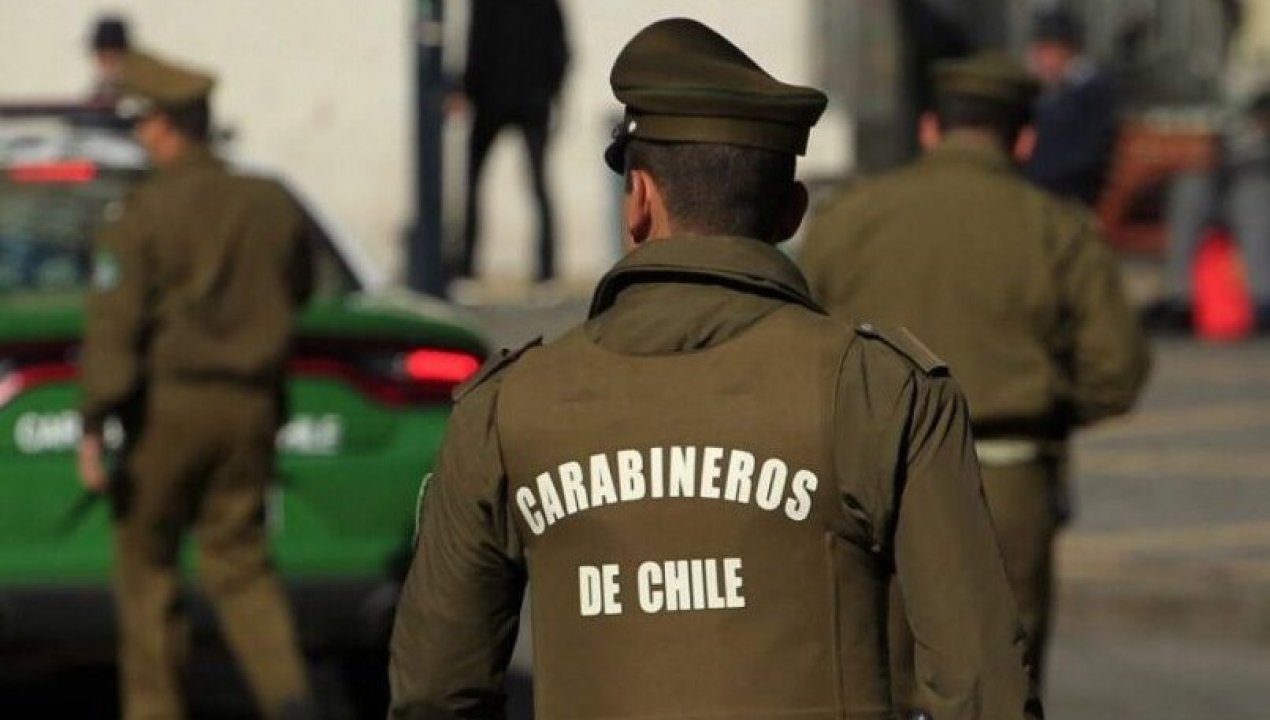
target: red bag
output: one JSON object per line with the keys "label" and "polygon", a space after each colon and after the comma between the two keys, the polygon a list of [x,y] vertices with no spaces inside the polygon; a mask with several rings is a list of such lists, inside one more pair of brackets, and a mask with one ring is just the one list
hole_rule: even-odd
{"label": "red bag", "polygon": [[1208,233],[1201,242],[1193,263],[1192,277],[1194,330],[1201,339],[1222,342],[1237,341],[1250,335],[1254,326],[1254,313],[1241,260],[1235,244],[1227,232],[1216,230]]}

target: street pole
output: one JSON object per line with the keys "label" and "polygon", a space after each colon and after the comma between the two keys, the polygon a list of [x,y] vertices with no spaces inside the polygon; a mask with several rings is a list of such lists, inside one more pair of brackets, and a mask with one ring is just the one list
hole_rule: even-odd
{"label": "street pole", "polygon": [[415,127],[416,132],[415,195],[413,222],[407,237],[407,284],[413,289],[437,296],[444,296],[446,279],[442,259],[442,145],[444,86],[442,62],[443,40],[443,0],[416,0],[414,21],[416,104]]}

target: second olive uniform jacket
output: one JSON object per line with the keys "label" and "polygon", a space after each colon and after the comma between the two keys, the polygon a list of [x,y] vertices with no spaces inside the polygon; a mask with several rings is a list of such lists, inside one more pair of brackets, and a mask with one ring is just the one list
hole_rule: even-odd
{"label": "second olive uniform jacket", "polygon": [[1071,428],[1128,411],[1137,397],[1149,370],[1148,348],[1136,316],[1125,297],[1118,267],[1088,211],[1033,187],[1021,177],[1004,151],[950,139],[914,164],[847,190],[813,221],[800,261],[815,296],[834,316],[905,325],[950,364],[969,401],[977,437],[1003,435],[1062,440]]}
{"label": "second olive uniform jacket", "polygon": [[310,263],[303,216],[286,189],[273,180],[234,174],[205,147],[195,146],[145,180],[122,206],[111,210],[96,239],[92,285],[87,300],[82,382],[82,412],[86,430],[99,431],[105,417],[132,404],[148,383],[167,380],[224,381],[258,387],[264,392],[279,394],[297,306],[307,297],[311,286]]}
{"label": "second olive uniform jacket", "polygon": [[964,400],[942,363],[906,334],[839,325],[814,304],[795,265],[773,246],[738,237],[683,237],[650,242],[623,260],[598,286],[589,321],[549,345],[502,357],[461,391],[434,474],[423,497],[417,550],[398,608],[390,658],[394,718],[501,718],[502,681],[516,637],[523,590],[532,582],[537,718],[642,718],[891,719],[885,641],[887,583],[893,572],[903,585],[919,647],[920,676],[939,706],[927,708],[939,720],[1024,718],[1028,692],[1015,610],[982,496]]}

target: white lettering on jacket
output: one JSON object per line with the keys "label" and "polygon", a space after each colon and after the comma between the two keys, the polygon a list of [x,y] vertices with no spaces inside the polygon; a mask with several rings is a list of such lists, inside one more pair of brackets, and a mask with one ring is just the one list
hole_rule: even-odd
{"label": "white lettering on jacket", "polygon": [[565,462],[553,469],[539,473],[532,482],[518,488],[514,494],[516,504],[529,530],[535,535],[541,535],[554,524],[570,516],[610,505],[681,498],[693,498],[755,507],[763,511],[777,513],[794,522],[804,522],[810,515],[819,480],[812,470],[791,468],[788,462],[778,458],[759,459],[749,451],[715,447],[671,446],[593,454],[584,460]]}

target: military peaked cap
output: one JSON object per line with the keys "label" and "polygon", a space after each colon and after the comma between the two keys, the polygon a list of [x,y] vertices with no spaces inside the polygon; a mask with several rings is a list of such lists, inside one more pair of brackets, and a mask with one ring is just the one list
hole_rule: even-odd
{"label": "military peaked cap", "polygon": [[1013,106],[1030,107],[1040,89],[1039,82],[1018,61],[1003,53],[986,51],[967,58],[940,62],[935,66],[934,75],[936,89],[938,96],[960,95],[977,97]]}
{"label": "military peaked cap", "polygon": [[604,154],[607,165],[616,172],[623,173],[625,148],[631,138],[670,142],[717,143],[773,150],[800,155],[805,152],[809,131],[823,113],[828,99],[820,90],[783,83],[773,78],[730,41],[700,22],[679,18],[659,21],[638,32],[621,51],[611,71],[610,81],[615,97],[627,107],[624,119],[614,130],[612,142]]}
{"label": "military peaked cap", "polygon": [[127,53],[124,57],[120,80],[125,95],[120,111],[122,115],[134,117],[143,115],[157,108],[174,108],[205,98],[211,93],[215,80],[211,75],[169,63],[144,52],[134,50]]}
{"label": "military peaked cap", "polygon": [[1078,48],[1083,45],[1084,35],[1084,28],[1080,18],[1062,7],[1039,12],[1034,18],[1032,30],[1032,40],[1037,41],[1047,41],[1056,42]]}

